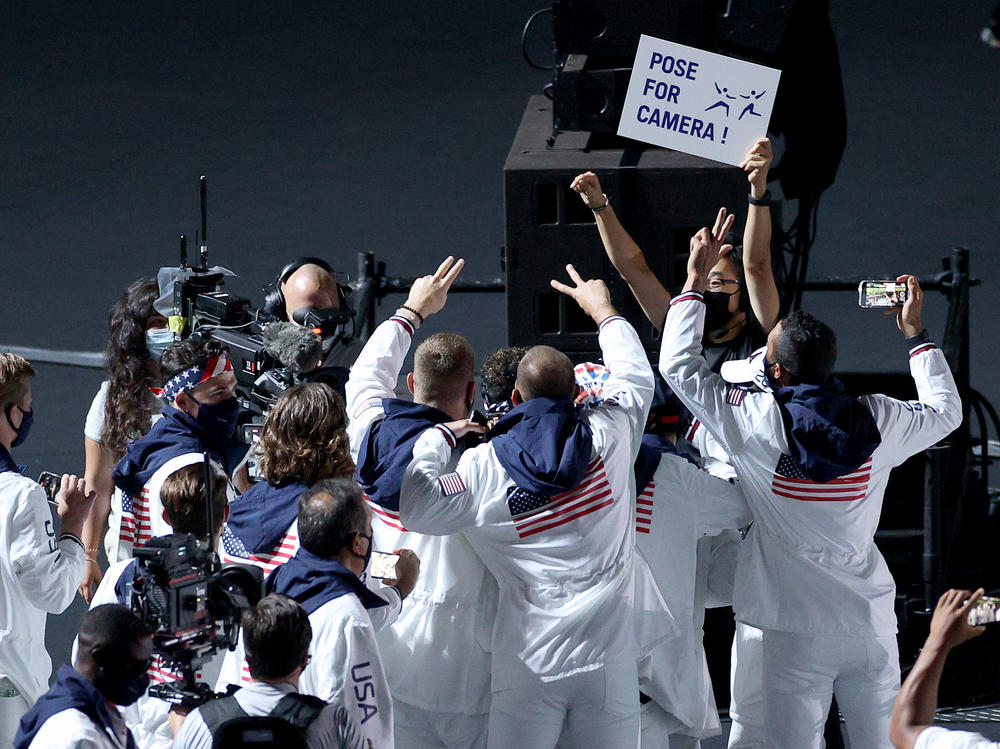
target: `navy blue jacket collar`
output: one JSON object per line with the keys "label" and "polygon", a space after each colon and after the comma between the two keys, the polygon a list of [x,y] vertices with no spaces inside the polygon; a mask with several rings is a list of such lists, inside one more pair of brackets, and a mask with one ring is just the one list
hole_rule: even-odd
{"label": "navy blue jacket collar", "polygon": [[[113,707],[94,685],[69,665],[64,665],[59,668],[56,682],[21,719],[20,724],[13,746],[17,749],[26,749],[47,719],[58,713],[68,709],[76,709],[84,713],[97,725],[105,729],[113,730],[112,713]],[[134,749],[135,745],[131,732],[127,730],[127,748]]]}
{"label": "navy blue jacket collar", "polygon": [[591,429],[579,416],[579,410],[570,399],[554,399],[539,397],[520,404],[503,417],[490,432],[490,440],[499,461],[507,473],[519,488],[540,496],[551,496],[575,488],[584,478],[593,451],[593,437]]}
{"label": "navy blue jacket collar", "polygon": [[15,462],[9,451],[4,446],[0,445],[0,473],[9,472],[20,473],[21,471],[20,467]]}
{"label": "navy blue jacket collar", "polygon": [[301,547],[289,561],[275,569],[266,582],[267,592],[287,595],[301,604],[309,615],[326,603],[347,594],[355,594],[367,610],[386,605],[387,601],[368,589],[357,575],[337,561],[324,559]]}
{"label": "navy blue jacket collar", "polygon": [[230,517],[227,524],[229,528],[251,553],[270,552],[281,539],[297,517],[299,496],[309,487],[305,484],[297,482],[277,487],[263,480],[253,486],[230,504]]}
{"label": "navy blue jacket collar", "polygon": [[642,439],[637,457],[634,464],[634,471],[636,479],[636,489],[637,495],[641,494],[652,479],[659,465],[661,456],[666,453],[682,456],[697,467],[699,463],[688,453],[677,449],[674,443],[664,436],[655,434],[644,434]]}
{"label": "navy blue jacket collar", "polygon": [[399,508],[399,494],[406,468],[412,460],[412,448],[418,436],[428,427],[453,420],[449,415],[433,407],[396,399],[383,399],[384,418],[373,422],[359,449],[357,477],[367,496],[375,503],[394,511]]}
{"label": "navy blue jacket collar", "polygon": [[230,476],[248,449],[245,444],[232,440],[226,440],[205,429],[187,414],[167,405],[163,411],[163,417],[154,424],[149,433],[129,445],[125,455],[114,468],[113,477],[115,485],[130,496],[136,497],[156,470],[172,458],[191,452],[207,452],[211,458],[222,464]]}
{"label": "navy blue jacket collar", "polygon": [[869,410],[856,399],[849,395],[842,383],[833,379],[826,385],[804,384],[779,388],[774,395],[781,410],[792,459],[797,463],[807,478],[817,482],[826,482],[854,471],[869,458],[882,441],[877,426]]}

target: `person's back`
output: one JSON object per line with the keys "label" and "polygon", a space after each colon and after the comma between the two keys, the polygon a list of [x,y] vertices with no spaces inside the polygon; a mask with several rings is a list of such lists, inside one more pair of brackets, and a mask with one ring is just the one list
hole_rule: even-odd
{"label": "person's back", "polygon": [[[673,625],[644,562],[636,555],[632,511],[635,483],[631,468],[653,391],[653,377],[633,328],[614,313],[602,282],[585,283],[571,270],[578,287],[556,287],[573,295],[601,328],[599,341],[612,376],[605,388],[606,402],[581,417],[575,412],[573,366],[566,356],[548,347],[531,348],[519,364],[514,408],[492,429],[490,442],[464,452],[455,471],[447,472],[456,434],[475,430],[467,421],[430,428],[417,439],[401,493],[400,516],[407,528],[441,535],[463,530],[501,586],[493,643],[493,699],[490,722],[490,745],[515,746],[527,740],[538,746],[554,745],[565,719],[575,742],[617,742],[638,726],[635,660],[646,647],[668,635]],[[592,703],[599,686],[616,694],[611,702]],[[553,700],[541,704],[542,684]]]}
{"label": "person's back", "polygon": [[185,717],[173,744],[174,749],[221,749],[254,745],[242,737],[240,729],[253,733],[267,726],[256,719],[269,717],[279,724],[269,726],[284,734],[288,741],[281,746],[302,746],[311,749],[364,749],[365,743],[361,733],[342,708],[299,693],[299,679],[309,659],[312,630],[306,611],[293,600],[281,595],[268,595],[243,614],[243,637],[252,681],[229,696],[206,703]]}

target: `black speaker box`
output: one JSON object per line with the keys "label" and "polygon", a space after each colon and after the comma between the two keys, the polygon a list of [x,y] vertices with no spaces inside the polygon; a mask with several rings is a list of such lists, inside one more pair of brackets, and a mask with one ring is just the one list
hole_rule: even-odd
{"label": "black speaker box", "polygon": [[560,134],[552,148],[545,143],[551,132],[552,103],[543,96],[533,96],[529,103],[504,167],[506,302],[509,344],[514,345],[550,344],[579,360],[598,355],[596,327],[571,300],[550,288],[549,279],[567,280],[565,265],[572,262],[585,278],[601,278],[608,282],[616,308],[636,326],[649,353],[655,356],[660,342],[624,283],[606,258],[592,212],[568,186],[576,175],[589,170],[596,172],[621,222],[645,254],[651,268],[671,292],[683,284],[690,236],[702,226],[711,226],[720,205],[737,213],[735,228],[741,233],[747,211],[748,180],[739,168],[669,150],[645,148],[640,145],[590,149],[588,132]]}

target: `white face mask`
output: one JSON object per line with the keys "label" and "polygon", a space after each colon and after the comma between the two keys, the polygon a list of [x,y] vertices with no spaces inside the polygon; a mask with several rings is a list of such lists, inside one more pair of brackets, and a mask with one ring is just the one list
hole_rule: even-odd
{"label": "white face mask", "polygon": [[146,343],[149,357],[158,362],[166,348],[170,346],[174,341],[174,335],[172,331],[167,328],[153,328],[146,331]]}

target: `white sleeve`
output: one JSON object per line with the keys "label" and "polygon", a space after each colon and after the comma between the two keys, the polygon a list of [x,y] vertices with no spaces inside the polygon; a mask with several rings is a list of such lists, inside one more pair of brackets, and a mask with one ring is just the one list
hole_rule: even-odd
{"label": "white sleeve", "polygon": [[936,726],[932,726],[921,731],[913,745],[913,749],[997,749],[1000,745],[987,739],[979,734],[969,732],[949,730]]}
{"label": "white sleeve", "polygon": [[452,450],[456,443],[455,436],[447,426],[440,424],[424,431],[414,443],[413,458],[405,473],[400,494],[400,519],[408,530],[431,535],[449,535],[477,525],[482,498],[491,495],[488,479],[484,480],[483,463],[492,457],[492,448],[487,444],[465,451],[453,471],[448,471]]}
{"label": "white sleeve", "polygon": [[883,445],[890,451],[893,466],[899,465],[911,456],[933,445],[958,427],[962,420],[962,404],[950,369],[942,351],[931,343],[917,345],[910,353],[910,370],[917,388],[918,401],[900,401],[884,395],[871,395],[860,398],[871,410],[878,426]]}
{"label": "white sleeve", "polygon": [[84,432],[85,436],[95,442],[100,443],[105,419],[106,400],[110,382],[106,380],[101,385],[93,400],[86,417]]}
{"label": "white sleeve", "polygon": [[394,315],[376,328],[351,368],[349,378],[346,384],[346,408],[349,420],[348,434],[352,449],[355,454],[372,421],[381,414],[381,399],[395,397],[395,387],[406,356],[409,350],[415,330],[411,322],[403,316]]}
{"label": "white sleeve", "polygon": [[701,352],[705,307],[702,294],[689,290],[671,300],[663,331],[663,339],[659,363],[659,371],[670,387],[689,410],[730,454],[737,451],[754,431],[756,426],[746,405],[734,406],[727,403],[728,385],[719,375],[711,371]]}
{"label": "white sleeve", "polygon": [[622,316],[614,315],[599,323],[599,340],[604,362],[611,373],[603,388],[603,403],[595,409],[594,417],[598,418],[603,410],[620,407],[628,417],[634,452],[638,449],[655,388],[654,374],[640,340],[633,327]]}
{"label": "white sleeve", "polygon": [[373,629],[370,623],[354,619],[348,623],[343,634],[346,641],[347,653],[344,690],[344,706],[362,733],[377,747],[386,745],[387,740],[391,741],[393,730],[392,704],[387,680],[383,671]]}
{"label": "white sleeve", "polygon": [[57,541],[44,490],[38,485],[26,480],[17,489],[17,509],[12,518],[10,555],[11,567],[26,598],[38,608],[52,614],[62,613],[74,600],[83,571],[85,553],[82,541],[70,534],[62,534]]}
{"label": "white sleeve", "polygon": [[400,592],[395,586],[383,585],[380,580],[370,577],[366,583],[367,587],[389,603],[387,605],[368,610],[371,621],[375,631],[380,631],[390,626],[396,621],[402,610],[403,602]]}
{"label": "white sleeve", "polygon": [[670,465],[675,469],[672,477],[678,484],[673,490],[694,505],[697,531],[698,536],[715,536],[727,530],[742,528],[751,522],[752,516],[750,510],[738,481],[734,482],[716,477],[692,464],[685,457],[673,455],[664,455],[661,460],[671,461]]}

